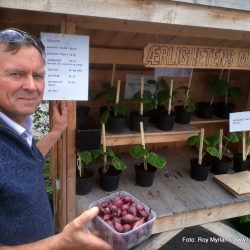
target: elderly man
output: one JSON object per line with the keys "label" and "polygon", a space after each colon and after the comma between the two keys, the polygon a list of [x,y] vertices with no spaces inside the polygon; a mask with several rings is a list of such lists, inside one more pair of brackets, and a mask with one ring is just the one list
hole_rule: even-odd
{"label": "elderly man", "polygon": [[57,106],[54,107],[53,122],[54,126],[50,132],[36,144],[35,144],[31,134],[31,124],[30,115],[34,113],[42,99],[44,90],[45,65],[44,58],[44,46],[40,40],[23,31],[15,29],[8,29],[0,31],[0,250],[12,249],[29,250],[55,250],[59,249],[72,250],[79,249],[83,250],[94,249],[112,249],[107,243],[90,232],[84,225],[87,222],[96,216],[98,212],[98,208],[93,208],[87,211],[66,226],[61,233],[54,235],[54,230],[53,219],[45,188],[42,169],[44,161],[44,157],[53,145],[61,136],[67,125],[67,109],[59,110]]}

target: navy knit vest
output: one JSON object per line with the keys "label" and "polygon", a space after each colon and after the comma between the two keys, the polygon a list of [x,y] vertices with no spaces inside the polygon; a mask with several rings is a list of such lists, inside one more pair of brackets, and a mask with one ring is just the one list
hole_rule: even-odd
{"label": "navy knit vest", "polygon": [[43,174],[42,170],[44,162],[43,156],[33,143],[32,148],[30,148],[26,141],[19,136],[0,122],[0,245],[16,245],[33,242],[45,238],[54,234],[53,218],[47,194],[45,187]]}

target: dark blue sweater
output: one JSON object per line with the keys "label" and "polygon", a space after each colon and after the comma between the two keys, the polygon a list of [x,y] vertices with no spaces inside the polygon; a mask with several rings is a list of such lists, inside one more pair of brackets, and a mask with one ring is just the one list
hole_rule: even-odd
{"label": "dark blue sweater", "polygon": [[54,229],[52,213],[45,187],[43,174],[42,170],[44,162],[43,156],[33,143],[32,149],[30,148],[26,141],[19,136],[0,121],[0,245],[17,245],[36,241],[45,238],[54,234]]}

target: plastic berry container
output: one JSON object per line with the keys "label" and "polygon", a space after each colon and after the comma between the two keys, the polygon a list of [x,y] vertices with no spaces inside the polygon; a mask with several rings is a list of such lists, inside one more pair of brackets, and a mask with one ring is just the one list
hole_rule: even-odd
{"label": "plastic berry container", "polygon": [[142,222],[144,223],[126,232],[118,232],[115,227],[109,224],[103,219],[101,215],[96,216],[92,221],[93,226],[100,234],[102,238],[112,246],[114,250],[126,250],[138,244],[149,237],[152,233],[153,224],[156,218],[156,213],[132,195],[124,191],[119,192],[115,193],[104,198],[98,200],[90,204],[89,208],[96,206],[101,208],[104,202],[113,202],[117,198],[127,196],[131,197],[131,204],[135,205],[140,204],[143,208],[143,210],[148,211],[147,221]]}

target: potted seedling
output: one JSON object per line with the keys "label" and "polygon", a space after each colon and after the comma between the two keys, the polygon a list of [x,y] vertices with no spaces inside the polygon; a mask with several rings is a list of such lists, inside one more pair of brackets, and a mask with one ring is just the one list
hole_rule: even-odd
{"label": "potted seedling", "polygon": [[140,104],[140,110],[139,112],[135,111],[134,112],[130,112],[130,126],[131,130],[135,131],[140,132],[140,122],[143,122],[144,128],[146,131],[147,129],[150,116],[149,112],[146,112],[153,109],[155,101],[155,99],[153,95],[150,91],[144,91],[144,78],[145,77],[141,76],[141,87],[140,92],[135,93],[131,100],[133,102]]}
{"label": "potted seedling", "polygon": [[208,144],[206,147],[206,151],[213,157],[211,171],[215,174],[223,174],[227,173],[231,163],[232,160],[229,156],[225,155],[231,153],[228,147],[229,143],[234,143],[238,141],[237,136],[236,138],[235,133],[231,133],[227,136],[223,134],[223,129],[220,129],[219,135],[213,135],[206,137],[206,140]]}
{"label": "potted seedling", "polygon": [[154,85],[155,87],[155,91],[150,97],[151,100],[147,106],[145,103],[146,108],[148,105],[148,109],[152,111],[149,113],[151,113],[149,121],[153,123],[157,123],[159,119],[160,114],[165,110],[165,103],[168,101],[169,97],[169,88],[167,82],[162,78],[158,78],[157,80],[149,79],[147,82],[148,85]]}
{"label": "potted seedling", "polygon": [[248,170],[250,170],[250,154],[249,156],[250,150],[250,133],[249,131],[248,135],[246,131],[243,131],[241,136],[239,133],[234,133],[237,141],[240,142],[241,140],[242,144],[242,153],[235,153],[234,156],[234,160],[233,169],[237,172]]}
{"label": "potted seedling", "polygon": [[128,108],[123,105],[119,98],[120,92],[120,88],[121,80],[118,80],[117,86],[116,89],[116,94],[115,103],[113,104],[113,108],[112,112],[108,110],[107,110],[101,115],[107,118],[101,118],[102,121],[103,119],[107,120],[107,128],[108,132],[116,134],[118,134],[122,133],[125,127],[126,123],[126,118],[128,117],[129,113],[129,112]]}
{"label": "potted seedling", "polygon": [[107,105],[101,106],[100,108],[100,112],[101,114],[107,110],[109,111],[113,111],[113,104],[115,103],[116,93],[116,89],[114,86],[107,82],[103,82],[101,86],[102,86],[102,91],[98,92],[92,91],[90,93],[93,100],[105,99]]}
{"label": "potted seedling", "polygon": [[225,91],[221,94],[224,95],[224,102],[218,102],[216,106],[216,112],[217,116],[224,119],[228,119],[230,113],[234,112],[235,106],[236,105],[232,102],[229,102],[230,99],[234,99],[239,100],[242,96],[243,94],[240,88],[238,87],[230,86],[230,70],[228,70],[228,75],[227,80],[225,83],[225,87],[223,90]]}
{"label": "potted seedling", "polygon": [[159,104],[163,106],[163,105],[167,105],[167,109],[165,109],[160,113],[158,121],[156,123],[157,128],[162,129],[160,130],[168,131],[173,129],[174,124],[176,116],[175,117],[175,112],[172,111],[172,101],[174,93],[173,92],[173,80],[171,80],[170,87],[170,89],[167,84],[166,84],[162,86],[162,90],[157,93],[157,99]]}
{"label": "potted seedling", "polygon": [[104,191],[113,191],[117,189],[119,185],[119,182],[121,171],[126,169],[127,167],[125,163],[115,154],[113,150],[109,149],[106,148],[106,138],[105,123],[102,123],[102,138],[103,140],[102,149],[96,151],[99,158],[102,158],[103,162],[103,165],[99,168],[100,186]]}
{"label": "potted seedling", "polygon": [[140,126],[142,140],[142,144],[141,145],[137,145],[130,147],[129,152],[134,159],[139,160],[143,160],[139,163],[135,164],[136,182],[137,185],[144,187],[148,187],[152,185],[153,183],[155,173],[157,169],[159,169],[164,168],[166,164],[166,159],[161,156],[153,152],[146,148],[145,143],[143,127],[143,123],[141,121]]}
{"label": "potted seedling", "polygon": [[77,152],[77,168],[78,170],[76,176],[76,194],[79,195],[83,195],[87,194],[91,191],[93,175],[94,175],[92,170],[87,169],[87,166],[95,160],[98,156],[96,152],[94,151],[80,151],[82,152]]}
{"label": "potted seedling", "polygon": [[178,123],[183,124],[189,124],[191,119],[192,114],[195,110],[195,105],[193,99],[192,100],[191,95],[192,93],[190,92],[192,77],[193,71],[192,69],[188,84],[188,86],[182,86],[176,89],[178,96],[181,96],[185,97],[180,100],[176,100],[181,104],[179,104],[175,106],[176,120],[174,120]]}
{"label": "potted seedling", "polygon": [[226,81],[221,79],[222,78],[223,70],[221,70],[220,76],[214,75],[209,76],[209,78],[205,81],[208,91],[208,92],[211,97],[210,101],[208,102],[202,101],[204,102],[198,102],[197,107],[197,116],[204,119],[211,119],[213,115],[214,111],[214,98],[223,95],[223,93],[225,93],[227,87],[227,83]]}
{"label": "potted seedling", "polygon": [[207,144],[206,139],[204,139],[204,130],[202,127],[201,130],[199,134],[194,136],[192,136],[187,139],[187,143],[189,146],[196,147],[198,150],[198,156],[190,159],[191,170],[190,172],[191,178],[192,178],[199,181],[204,181],[206,180],[208,176],[210,163],[208,160],[204,159],[204,157],[206,153],[205,149],[206,145],[204,144]]}

